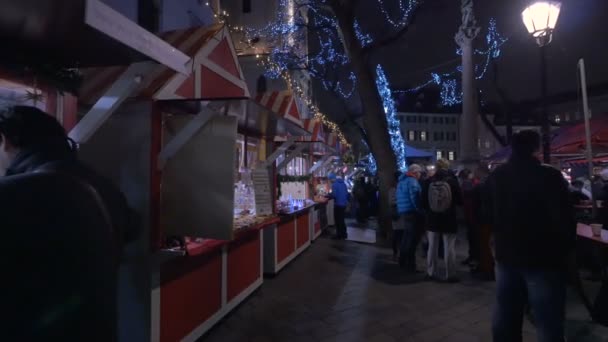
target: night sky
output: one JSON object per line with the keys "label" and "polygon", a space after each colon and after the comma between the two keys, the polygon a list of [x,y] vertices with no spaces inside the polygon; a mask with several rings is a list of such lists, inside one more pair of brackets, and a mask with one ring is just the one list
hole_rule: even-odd
{"label": "night sky", "polygon": [[[608,25],[606,21],[608,13],[608,0],[563,0],[561,13],[554,35],[553,41],[548,48],[548,94],[576,90],[576,65],[579,58],[585,58],[588,72],[588,83],[592,85],[608,81]],[[390,74],[392,86],[396,88],[414,85],[427,79],[430,72],[452,70],[461,62],[455,52],[457,46],[453,39],[460,22],[459,0],[425,0],[407,36],[400,42],[378,54],[377,61],[383,64]],[[530,37],[521,19],[521,12],[525,5],[525,1],[513,0],[477,0],[475,12],[482,30],[476,43],[479,48],[484,48],[485,31],[489,18],[496,18],[499,32],[510,39],[503,47],[501,56],[498,61],[499,83],[508,93],[512,100],[532,99],[539,97],[540,57],[539,49],[534,39]],[[493,76],[491,71],[479,85],[483,89],[489,87]],[[448,62],[447,66],[437,68],[433,67]]]}

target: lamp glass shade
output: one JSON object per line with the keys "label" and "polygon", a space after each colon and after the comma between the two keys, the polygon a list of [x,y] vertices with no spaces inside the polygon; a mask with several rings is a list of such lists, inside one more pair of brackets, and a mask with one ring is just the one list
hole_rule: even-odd
{"label": "lamp glass shade", "polygon": [[536,1],[524,9],[522,13],[522,18],[525,25],[530,34],[537,38],[551,33],[556,26],[559,16],[561,8],[561,3],[557,1]]}

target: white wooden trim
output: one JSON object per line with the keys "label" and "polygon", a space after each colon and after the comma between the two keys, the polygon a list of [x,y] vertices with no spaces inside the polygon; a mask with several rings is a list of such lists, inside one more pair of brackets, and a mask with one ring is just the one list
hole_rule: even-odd
{"label": "white wooden trim", "polygon": [[135,90],[139,88],[144,78],[149,77],[148,74],[154,67],[154,63],[150,62],[143,62],[130,65],[95,104],[87,114],[77,124],[69,133],[69,137],[78,143],[85,143],[96,131],[118,108]]}
{"label": "white wooden trim", "polygon": [[299,143],[295,150],[291,151],[289,155],[277,166],[277,171],[279,171],[285,167],[286,167],[289,162],[290,162],[304,150],[304,148],[310,145],[307,143]]}
{"label": "white wooden trim", "polygon": [[197,134],[200,130],[207,122],[218,114],[213,110],[206,106],[203,106],[200,112],[185,125],[160,152],[158,158],[158,169],[162,170],[168,160],[174,156],[193,136]]}
{"label": "white wooden trim", "polygon": [[297,257],[308,248],[309,248],[311,244],[309,240],[307,243],[306,243],[301,247],[297,249],[288,257],[279,264],[276,267],[276,269],[275,274],[279,273],[283,268],[289,264]]}
{"label": "white wooden trim", "polygon": [[257,289],[263,284],[263,278],[261,275],[257,280],[246,289],[237,296],[233,298],[230,302],[228,302],[225,308],[226,314],[230,313],[234,308],[235,308],[247,298]]}
{"label": "white wooden trim", "polygon": [[226,306],[227,302],[227,297],[228,275],[228,248],[226,245],[222,247],[222,273],[221,278],[222,276],[221,283],[221,307],[223,308]]}
{"label": "white wooden trim", "polygon": [[260,248],[260,276],[263,280],[264,270],[264,237],[263,230],[259,230]]}
{"label": "white wooden trim", "polygon": [[180,341],[184,342],[196,342],[202,335],[208,331],[214,326],[226,315],[226,311],[222,308],[212,316],[197,327]]}
{"label": "white wooden trim", "polygon": [[200,65],[204,65],[212,71],[236,86],[244,90],[247,88],[246,83],[241,79],[228,72],[224,69],[205,57],[200,59]]}
{"label": "white wooden trim", "polygon": [[293,136],[289,136],[286,142],[285,142],[280,146],[263,162],[263,166],[268,167],[269,167],[274,163],[276,159],[292,146],[296,141],[296,137]]}
{"label": "white wooden trim", "polygon": [[161,302],[160,304],[161,298],[161,286],[152,289],[151,294],[151,319],[150,330],[151,328],[150,334],[151,342],[160,342],[160,331],[161,323],[160,310]]}
{"label": "white wooden trim", "polygon": [[143,54],[150,57],[176,71],[182,73],[186,72],[184,66],[189,59],[189,57],[152,33],[143,28],[99,0],[87,0],[85,6],[84,20],[86,24],[97,30]]}

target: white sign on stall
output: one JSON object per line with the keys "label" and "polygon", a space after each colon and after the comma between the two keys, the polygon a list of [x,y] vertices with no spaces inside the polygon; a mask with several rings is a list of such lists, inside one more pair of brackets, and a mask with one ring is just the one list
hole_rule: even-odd
{"label": "white sign on stall", "polygon": [[252,175],[252,181],[254,189],[256,209],[256,215],[261,216],[270,215],[273,213],[272,202],[272,197],[271,190],[269,173],[267,168],[262,167],[257,169],[253,170]]}

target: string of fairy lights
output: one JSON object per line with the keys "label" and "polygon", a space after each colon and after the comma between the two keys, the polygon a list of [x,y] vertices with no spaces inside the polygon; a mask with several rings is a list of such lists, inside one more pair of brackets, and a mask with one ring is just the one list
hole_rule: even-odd
{"label": "string of fairy lights", "polygon": [[[330,119],[319,109],[297,81],[293,79],[289,72],[288,64],[297,65],[299,60],[305,60],[307,56],[298,56],[292,52],[297,49],[293,45],[299,41],[304,41],[296,36],[303,34],[296,24],[302,24],[304,18],[294,13],[288,15],[287,11],[278,11],[279,19],[263,28],[255,30],[241,26],[234,26],[229,23],[229,13],[225,11],[216,11],[207,1],[206,5],[210,8],[218,22],[225,24],[231,32],[244,33],[249,42],[254,37],[278,37],[276,43],[269,56],[256,56],[260,65],[264,66],[266,76],[273,78],[282,78],[296,96],[301,99],[302,103],[307,107],[313,118],[319,121],[332,132],[336,135],[342,145],[349,147],[351,146],[338,125]],[[344,65],[349,61],[344,55],[336,54],[331,39],[320,39],[322,52],[307,62],[313,65],[325,65],[326,60]],[[341,82],[335,83],[335,91],[345,98],[351,97],[355,90],[356,76],[352,72],[348,79],[354,84],[347,91]],[[324,25],[331,19],[324,15],[319,14],[315,17]],[[313,69],[307,71],[314,76],[318,76],[324,71]],[[287,8],[289,0],[281,0],[279,7]],[[323,85],[327,90],[330,83],[323,81]],[[305,52],[306,49],[299,49]]]}
{"label": "string of fairy lights", "polygon": [[378,90],[383,102],[383,106],[386,116],[386,117],[390,139],[391,147],[395,154],[397,164],[397,168],[401,171],[407,171],[406,151],[405,144],[401,131],[400,122],[397,117],[396,110],[389,83],[382,67],[379,64],[376,69],[376,83]]}
{"label": "string of fairy lights", "polygon": [[[410,89],[393,91],[396,93],[409,93],[416,92],[430,85],[436,85],[440,87],[441,104],[448,107],[462,103],[462,90],[458,81],[459,76],[462,72],[462,66],[458,66],[452,71],[445,73],[431,73],[429,79]],[[475,66],[475,78],[479,80],[483,79],[487,72],[489,66],[492,60],[500,57],[502,47],[509,40],[498,32],[496,20],[493,18],[489,20],[488,31],[485,37],[486,45],[485,50],[477,49],[474,51],[476,55],[483,56],[483,62]],[[462,51],[459,47],[456,51],[456,55],[462,55]]]}
{"label": "string of fairy lights", "polygon": [[[315,119],[320,121],[338,136],[342,144],[349,145],[339,126],[325,115],[313,102],[309,95],[292,75],[295,70],[300,70],[310,76],[318,79],[324,88],[334,92],[346,99],[351,97],[356,91],[357,77],[352,71],[344,79],[333,82],[325,78],[329,72],[341,67],[348,67],[351,60],[340,44],[335,41],[336,37],[341,37],[337,20],[322,10],[322,6],[315,6],[315,1],[307,1],[307,16],[298,10],[294,10],[293,0],[280,0],[277,15],[276,19],[260,29],[229,25],[229,12],[213,12],[218,21],[227,25],[232,32],[244,33],[245,41],[250,42],[262,36],[272,47],[267,55],[257,56],[259,62],[265,69],[266,76],[270,78],[282,78],[290,88],[293,93],[301,99]],[[386,75],[382,67],[378,65],[376,69],[376,84],[384,105],[391,144],[400,170],[407,170],[405,144],[397,118],[393,97],[393,93],[412,93],[431,85],[440,86],[441,105],[450,106],[462,103],[462,89],[459,81],[462,70],[461,65],[449,72],[442,73],[432,72],[427,80],[412,88],[404,90],[391,91]],[[484,49],[475,49],[474,54],[483,57],[483,62],[475,66],[475,77],[479,80],[485,76],[492,60],[500,56],[502,46],[509,40],[498,33],[496,19],[490,19],[488,26]],[[419,2],[418,0],[398,0],[391,8],[398,8],[399,15],[387,8],[384,0],[377,0],[379,9],[385,22],[398,30],[409,24],[411,17]],[[354,20],[354,32],[362,47],[372,44],[375,39],[368,33],[364,33],[358,20]],[[316,39],[317,49],[314,54],[310,54],[306,45],[312,33]],[[378,169],[371,153],[368,157],[370,171]],[[308,30],[309,25],[316,25],[317,30]],[[462,51],[457,48],[456,53],[461,56]]]}

